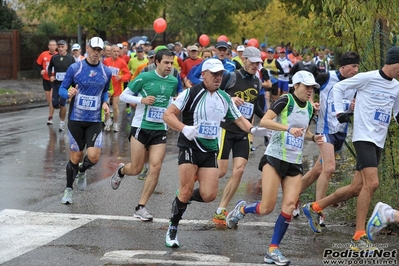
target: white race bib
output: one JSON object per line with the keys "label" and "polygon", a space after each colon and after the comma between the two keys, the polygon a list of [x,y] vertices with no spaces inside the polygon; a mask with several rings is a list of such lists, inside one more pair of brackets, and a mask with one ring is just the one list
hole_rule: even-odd
{"label": "white race bib", "polygon": [[67,72],[57,72],[55,76],[56,80],[61,81],[63,81],[65,77],[66,73]]}
{"label": "white race bib", "polygon": [[374,109],[373,122],[375,124],[382,125],[380,126],[388,127],[390,122],[391,116],[391,112],[388,110],[382,108],[378,108],[378,107]]}
{"label": "white race bib", "polygon": [[98,102],[99,104],[98,97],[96,96],[92,96],[80,94],[78,94],[77,97],[77,106],[75,106],[79,109],[85,110],[94,111],[98,109]]}
{"label": "white race bib", "polygon": [[289,150],[297,151],[302,150],[304,141],[302,136],[297,138],[296,137],[292,135],[287,132],[285,135],[285,148]]}
{"label": "white race bib", "polygon": [[208,139],[216,139],[218,135],[218,131],[220,124],[220,123],[213,121],[202,121],[201,123],[200,121],[198,132],[199,132],[198,137]]}
{"label": "white race bib", "polygon": [[245,102],[245,103],[239,106],[238,105],[238,109],[243,116],[247,119],[251,119],[254,109],[254,104],[247,102]]}
{"label": "white race bib", "polygon": [[149,106],[147,111],[146,118],[147,121],[152,122],[158,123],[162,123],[164,122],[163,119],[164,112],[166,111],[166,108],[160,107]]}
{"label": "white race bib", "polygon": [[120,69],[115,67],[110,66],[108,67],[111,71],[113,76],[118,76],[119,74]]}

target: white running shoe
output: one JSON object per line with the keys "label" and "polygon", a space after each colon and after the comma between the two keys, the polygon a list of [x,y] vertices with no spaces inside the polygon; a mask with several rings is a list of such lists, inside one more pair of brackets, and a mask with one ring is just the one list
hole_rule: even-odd
{"label": "white running shoe", "polygon": [[[87,185],[86,172],[78,172],[77,176],[76,177],[76,183],[77,187],[80,191],[84,191],[85,190]],[[80,162],[79,167],[81,164]]]}
{"label": "white running shoe", "polygon": [[168,230],[166,234],[165,241],[166,246],[172,248],[178,248],[180,245],[177,236],[177,227],[175,226],[169,226]]}
{"label": "white running shoe", "polygon": [[110,181],[112,189],[116,190],[117,189],[119,188],[122,178],[122,177],[119,176],[119,169],[123,168],[126,165],[122,163],[120,163],[118,167],[112,176],[111,175]]}
{"label": "white running shoe", "polygon": [[110,131],[111,129],[112,124],[112,120],[110,119],[108,119],[105,123],[104,131],[105,130],[106,131]]}
{"label": "white running shoe", "polygon": [[247,204],[245,201],[241,200],[237,202],[235,208],[227,215],[226,220],[226,224],[229,229],[233,229],[237,228],[238,222],[240,220],[243,218],[244,218],[245,214],[241,213],[240,208],[246,205]]}
{"label": "white running shoe", "polygon": [[300,214],[300,201],[298,200],[296,204],[295,208],[293,212],[293,218],[298,218]]}
{"label": "white running shoe", "polygon": [[59,130],[60,132],[65,130],[65,121],[60,121]]}
{"label": "white running shoe", "polygon": [[61,204],[69,204],[67,203],[72,204],[73,202],[72,196],[73,198],[73,192],[72,188],[66,188],[64,192],[64,194],[61,202],[63,203]]}
{"label": "white running shoe", "polygon": [[145,207],[141,207],[136,211],[134,213],[134,217],[137,218],[141,219],[143,221],[151,221],[153,220],[153,216],[147,211]]}
{"label": "white running shoe", "polygon": [[368,239],[371,241],[375,240],[374,239],[376,234],[381,230],[387,226],[390,221],[386,218],[385,214],[385,210],[393,208],[389,205],[381,202],[378,202],[375,207],[371,216],[367,224],[366,230]]}

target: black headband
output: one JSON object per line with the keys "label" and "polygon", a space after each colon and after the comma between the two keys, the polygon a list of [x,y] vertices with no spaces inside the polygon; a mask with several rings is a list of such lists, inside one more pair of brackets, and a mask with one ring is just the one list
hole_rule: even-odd
{"label": "black headband", "polygon": [[358,64],[360,63],[360,59],[358,56],[354,58],[347,57],[342,59],[340,59],[339,64],[340,62],[340,66],[342,66],[354,64]]}

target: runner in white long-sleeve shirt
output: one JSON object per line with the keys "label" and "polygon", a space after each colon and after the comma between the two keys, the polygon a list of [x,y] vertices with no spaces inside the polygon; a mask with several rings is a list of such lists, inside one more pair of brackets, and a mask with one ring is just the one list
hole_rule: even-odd
{"label": "runner in white long-sleeve shirt", "polygon": [[386,137],[390,121],[393,113],[396,121],[399,121],[399,82],[395,79],[399,77],[399,47],[392,47],[387,54],[385,64],[381,69],[358,74],[353,77],[337,83],[334,87],[334,103],[338,121],[341,123],[349,122],[348,114],[343,112],[344,108],[342,97],[345,90],[352,89],[357,91],[356,102],[356,106],[354,111],[353,134],[352,140],[357,154],[356,172],[351,184],[339,189],[327,197],[317,202],[309,203],[304,206],[304,211],[309,219],[309,223],[312,230],[317,233],[321,233],[321,229],[318,223],[318,213],[328,206],[358,195],[356,214],[356,230],[352,240],[351,249],[357,251],[366,250],[371,251],[375,249],[371,244],[369,239],[366,234],[365,228],[366,218],[372,196],[374,192],[378,187],[379,181],[377,169]]}

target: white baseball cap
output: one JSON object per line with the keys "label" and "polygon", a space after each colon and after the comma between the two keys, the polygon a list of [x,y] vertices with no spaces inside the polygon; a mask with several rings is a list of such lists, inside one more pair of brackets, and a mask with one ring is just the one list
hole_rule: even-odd
{"label": "white baseball cap", "polygon": [[220,71],[225,70],[225,69],[221,61],[218,59],[210,58],[212,59],[208,59],[203,63],[202,68],[202,72],[205,71],[209,70],[211,72],[215,73]]}
{"label": "white baseball cap", "polygon": [[303,70],[296,72],[292,78],[292,83],[294,84],[301,83],[307,86],[312,86],[316,88],[320,88],[320,85],[316,82],[314,77],[313,74],[307,71]]}
{"label": "white baseball cap", "polygon": [[94,37],[92,38],[91,38],[89,42],[89,46],[92,48],[99,48],[103,49],[104,48],[104,44],[103,40],[99,37]]}
{"label": "white baseball cap", "polygon": [[237,51],[244,51],[245,49],[246,48],[242,45],[238,45],[240,46],[237,46]]}
{"label": "white baseball cap", "polygon": [[80,45],[76,43],[72,45],[72,51],[81,49]]}

